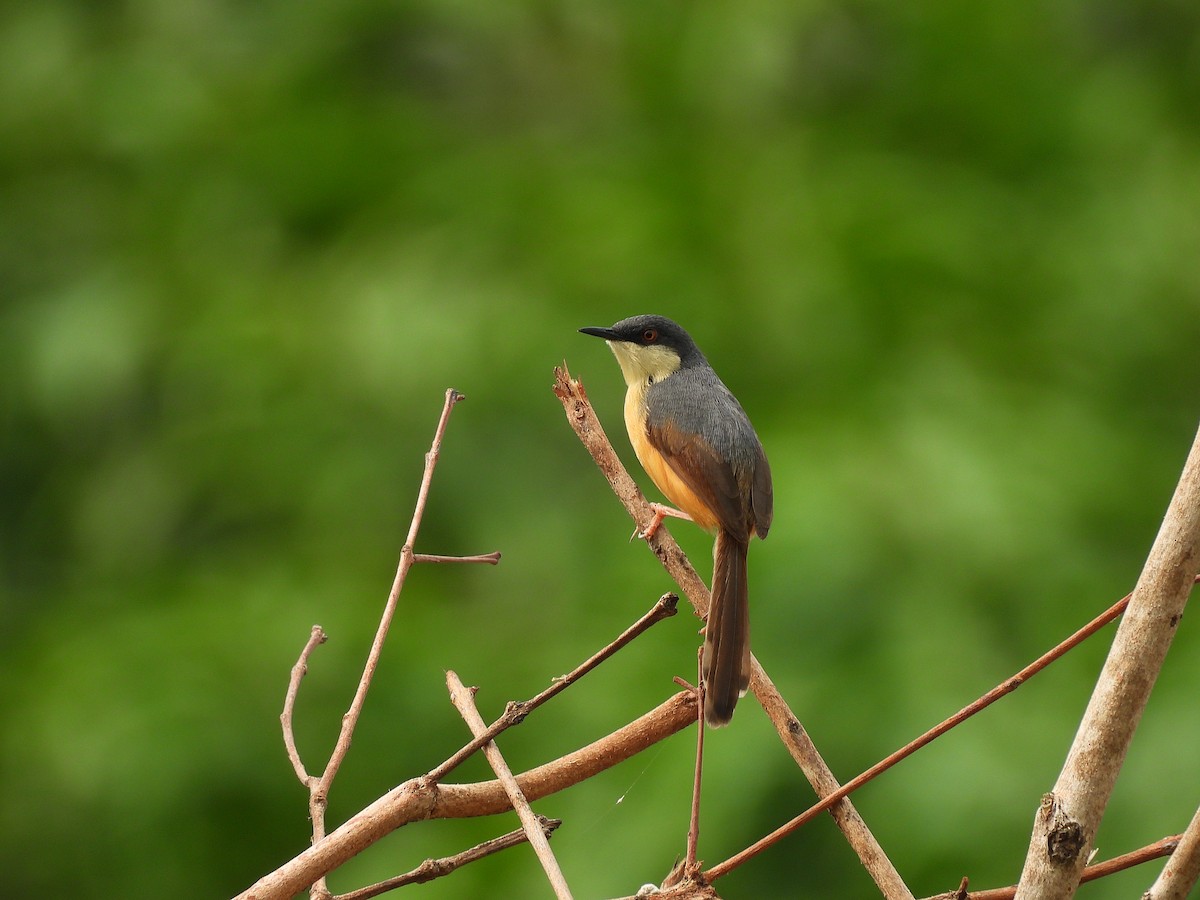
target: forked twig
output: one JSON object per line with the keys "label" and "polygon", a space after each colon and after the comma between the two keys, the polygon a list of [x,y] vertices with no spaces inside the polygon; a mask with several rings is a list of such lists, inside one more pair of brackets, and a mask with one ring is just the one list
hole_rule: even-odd
{"label": "forked twig", "polygon": [[[459,818],[499,814],[513,808],[499,781],[464,784],[440,784],[423,775],[407,780],[353,816],[324,839],[301,852],[239,894],[236,900],[288,900],[391,832],[413,822],[435,818]],[[534,801],[587,780],[697,722],[698,708],[695,690],[689,687],[622,727],[581,748],[516,776],[527,799]],[[617,639],[622,642],[634,629],[643,629],[674,611],[675,595],[665,595],[647,615]]]}
{"label": "forked twig", "polygon": [[[452,856],[435,859],[428,859],[411,871],[359,889],[338,895],[333,900],[370,900],[387,892],[412,884],[425,883],[447,875],[463,866],[493,854],[528,842],[528,837],[523,829],[517,829],[499,837],[491,839]],[[562,823],[560,819],[549,819],[539,815],[538,820],[548,838]]]}
{"label": "forked twig", "polygon": [[[521,788],[494,741],[488,741],[481,749],[502,785],[521,821],[527,836],[559,900],[572,900],[572,895],[537,816],[533,812]],[[448,671],[446,677],[451,700],[472,732],[477,736],[486,730],[486,725],[479,713],[474,702],[474,688],[467,689],[454,671]]]}
{"label": "forked twig", "polygon": [[[332,784],[348,752],[370,686],[373,680],[387,635],[397,607],[399,596],[409,571],[416,560],[412,547],[417,537],[427,503],[432,478],[451,411],[465,396],[453,389],[448,389],[430,450],[426,454],[423,475],[406,539],[401,551],[398,568],[362,673],[349,709],[343,716],[339,734],[324,770],[319,777],[309,775],[297,748],[294,733],[294,709],[301,680],[306,672],[308,660],[315,648],[326,639],[324,632],[316,625],[292,670],[281,719],[285,748],[299,780],[309,791],[309,806],[314,845],[326,836],[325,813]],[[312,885],[313,896],[324,896],[329,894],[323,876]],[[497,562],[500,554],[491,554],[486,557],[467,557],[465,561]],[[437,561],[450,561],[450,557],[439,557]]]}

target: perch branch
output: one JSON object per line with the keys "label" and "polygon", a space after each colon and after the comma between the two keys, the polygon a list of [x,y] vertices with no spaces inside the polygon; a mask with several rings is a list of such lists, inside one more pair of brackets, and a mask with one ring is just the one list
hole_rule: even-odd
{"label": "perch branch", "polygon": [[1056,784],[1043,799],[1035,818],[1029,849],[1017,891],[1017,900],[1068,900],[1074,895],[1110,796],[1135,731],[1182,616],[1200,566],[1200,432],[1195,439],[1158,534],[1152,546]]}
{"label": "perch branch", "polygon": [[[567,420],[641,531],[655,519],[652,508],[624,467],[611,445],[581,383],[572,378],[565,367],[555,369],[554,391],[563,405]],[[837,780],[782,697],[756,659],[752,659],[751,690],[763,707],[784,744],[818,795],[823,797],[838,786]],[[843,795],[829,805],[831,815],[887,900],[912,900],[913,895],[854,807]],[[701,616],[706,613],[709,601],[708,589],[666,527],[659,527],[646,542]]]}
{"label": "perch branch", "polygon": [[1016,689],[1032,677],[1118,617],[1125,609],[1132,595],[1127,595],[1107,610],[1033,662],[976,700],[824,797],[812,807],[741,852],[708,870],[705,875],[710,881],[721,877],[813,819],[839,798],[856,790],[915,752]]}
{"label": "perch branch", "polygon": [[[335,896],[334,900],[369,900],[392,890],[412,884],[425,883],[447,875],[465,865],[501,851],[528,842],[528,837],[522,828],[492,839],[453,856],[436,859],[426,859],[421,865],[407,873],[390,878],[376,884]],[[544,834],[548,837],[562,824],[561,820],[537,816]]]}
{"label": "perch branch", "polygon": [[[537,815],[532,810],[530,805],[496,743],[491,741],[483,745],[482,752],[498,778],[514,809],[556,895],[559,900],[572,900],[572,895]],[[447,685],[451,700],[474,735],[478,736],[486,730],[486,725],[474,702],[475,688],[466,688],[453,670],[446,673]]]}
{"label": "perch branch", "polygon": [[1186,900],[1200,876],[1200,809],[1198,809],[1184,833],[1179,836],[1178,846],[1152,886],[1143,896],[1141,900]]}

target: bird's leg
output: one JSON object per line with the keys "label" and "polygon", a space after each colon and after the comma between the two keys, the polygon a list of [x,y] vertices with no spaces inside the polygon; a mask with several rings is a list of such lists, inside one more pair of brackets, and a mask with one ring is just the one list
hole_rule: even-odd
{"label": "bird's leg", "polygon": [[647,503],[654,514],[650,523],[644,530],[636,530],[630,540],[635,537],[646,540],[651,539],[667,516],[688,520],[692,520],[689,515],[677,509],[654,502]]}

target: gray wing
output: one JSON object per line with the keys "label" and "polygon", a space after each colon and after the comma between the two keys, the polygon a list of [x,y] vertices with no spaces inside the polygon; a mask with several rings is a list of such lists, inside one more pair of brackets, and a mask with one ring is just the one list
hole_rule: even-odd
{"label": "gray wing", "polygon": [[711,369],[683,369],[647,391],[648,437],[678,476],[713,509],[725,530],[745,541],[752,531],[765,538],[773,516],[773,493],[770,469],[758,437],[740,404]]}

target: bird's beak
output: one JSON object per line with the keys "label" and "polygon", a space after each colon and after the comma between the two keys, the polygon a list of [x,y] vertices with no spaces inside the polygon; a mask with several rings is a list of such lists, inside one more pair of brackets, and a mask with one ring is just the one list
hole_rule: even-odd
{"label": "bird's beak", "polygon": [[609,341],[618,340],[618,339],[612,328],[598,327],[587,327],[579,329],[580,333],[595,336]]}

